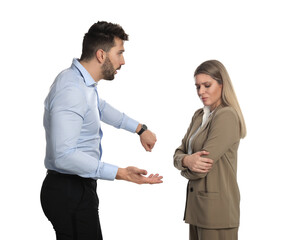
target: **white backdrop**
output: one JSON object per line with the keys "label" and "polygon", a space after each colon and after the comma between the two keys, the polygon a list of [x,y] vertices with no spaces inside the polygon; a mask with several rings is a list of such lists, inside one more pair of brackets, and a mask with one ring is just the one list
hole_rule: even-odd
{"label": "white backdrop", "polygon": [[194,87],[193,72],[200,63],[209,59],[219,59],[227,68],[233,83],[246,120],[248,132],[247,138],[241,141],[238,162],[238,180],[241,192],[241,224],[239,232],[239,239],[281,239],[281,222],[277,219],[282,216],[282,170],[281,137],[283,133],[281,116],[282,94],[282,29],[283,15],[279,0],[240,0],[156,1],[152,0],[134,1],[113,0],[85,1],[62,0],[52,1],[15,0],[1,3],[0,13],[1,35],[1,86],[0,90],[1,118],[1,172],[0,176],[1,192],[0,203],[1,239],[56,239],[52,227],[42,212],[39,199],[40,189],[45,173],[43,162],[45,151],[45,137],[42,123],[43,111],[43,102],[54,79],[60,71],[70,66],[73,57],[80,57],[83,35],[95,21],[104,20],[120,24],[130,36],[130,41],[125,44],[125,64],[112,82],[101,81],[99,85],[100,96],[117,108],[148,126],[157,135],[158,141],[152,153],[145,152],[139,142],[138,136],[103,124],[104,135],[103,144],[104,152],[103,161],[124,167],[133,165],[164,176],[164,183],[160,185],[139,185],[118,181],[111,182],[99,181],[100,215],[104,239],[138,240],[143,239],[188,239],[188,225],[182,222],[185,202],[186,181],[173,166],[172,155],[180,143],[195,110],[201,106]]}

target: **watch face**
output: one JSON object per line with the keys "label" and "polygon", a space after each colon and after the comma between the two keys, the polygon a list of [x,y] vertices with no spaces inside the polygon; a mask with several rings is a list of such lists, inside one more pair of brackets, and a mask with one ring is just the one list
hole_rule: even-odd
{"label": "watch face", "polygon": [[146,125],[142,125],[142,129],[147,130],[147,126]]}

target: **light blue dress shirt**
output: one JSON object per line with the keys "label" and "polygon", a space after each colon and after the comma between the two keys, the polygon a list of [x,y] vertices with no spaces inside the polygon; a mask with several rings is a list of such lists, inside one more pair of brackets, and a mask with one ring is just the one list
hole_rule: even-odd
{"label": "light blue dress shirt", "polygon": [[117,173],[118,167],[101,161],[102,150],[101,145],[102,134],[100,120],[117,128],[121,128],[134,133],[138,125],[138,122],[117,110],[103,100],[99,98],[96,88],[97,84],[85,68],[81,65],[77,59],[74,59],[71,67],[61,72],[56,78],[45,101],[44,124],[46,135],[46,147],[45,166],[47,169],[54,170],[61,173],[78,175],[87,178],[114,180]]}

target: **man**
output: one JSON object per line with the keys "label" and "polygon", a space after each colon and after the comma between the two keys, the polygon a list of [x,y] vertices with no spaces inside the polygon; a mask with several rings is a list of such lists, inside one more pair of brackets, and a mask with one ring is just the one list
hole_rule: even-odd
{"label": "man", "polygon": [[145,178],[147,171],[134,167],[120,168],[109,163],[101,162],[102,149],[101,144],[102,133],[100,124],[100,120],[115,127],[138,133],[141,142],[146,151],[151,151],[155,144],[156,140],[155,134],[148,130],[146,126],[139,123],[133,119],[115,109],[103,100],[98,97],[97,84],[101,79],[112,80],[117,72],[125,63],[123,55],[124,49],[124,41],[128,40],[128,36],[119,25],[105,22],[96,22],[84,36],[82,54],[80,59],[74,59],[71,67],[61,72],[55,80],[45,101],[44,125],[46,133],[46,150],[45,165],[48,171],[41,190],[41,202],[44,213],[53,225],[58,240],[77,239],[102,239],[98,210],[98,198],[96,192],[96,179],[112,180],[117,179],[124,180],[140,184],[148,183],[153,184],[162,183],[162,176],[152,174]]}

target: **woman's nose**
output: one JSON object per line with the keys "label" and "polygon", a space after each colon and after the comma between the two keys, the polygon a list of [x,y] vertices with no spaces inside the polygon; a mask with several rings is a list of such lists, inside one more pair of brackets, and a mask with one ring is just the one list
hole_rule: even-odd
{"label": "woman's nose", "polygon": [[199,96],[201,96],[205,91],[204,87],[202,86],[201,85],[198,91]]}

